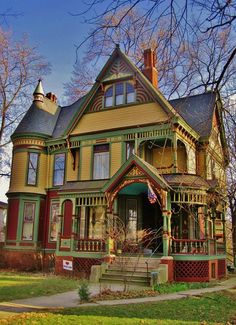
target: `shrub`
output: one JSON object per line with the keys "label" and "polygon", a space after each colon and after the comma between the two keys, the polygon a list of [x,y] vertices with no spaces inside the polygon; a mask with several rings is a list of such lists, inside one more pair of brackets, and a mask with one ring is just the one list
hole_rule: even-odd
{"label": "shrub", "polygon": [[88,283],[84,281],[84,283],[83,281],[79,287],[78,292],[78,294],[80,298],[81,302],[89,301],[90,297],[89,287]]}

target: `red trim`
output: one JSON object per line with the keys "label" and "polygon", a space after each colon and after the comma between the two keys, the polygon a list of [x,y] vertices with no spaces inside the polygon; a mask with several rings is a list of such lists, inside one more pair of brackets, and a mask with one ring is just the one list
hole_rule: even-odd
{"label": "red trim", "polygon": [[70,239],[72,228],[72,218],[73,208],[73,204],[71,200],[66,200],[64,203],[64,209],[63,214],[64,218],[63,233],[62,237],[65,238],[65,237],[69,237]]}
{"label": "red trim", "polygon": [[9,198],[8,202],[7,225],[7,240],[16,240],[17,230],[18,221],[19,205],[19,199],[13,198]]}

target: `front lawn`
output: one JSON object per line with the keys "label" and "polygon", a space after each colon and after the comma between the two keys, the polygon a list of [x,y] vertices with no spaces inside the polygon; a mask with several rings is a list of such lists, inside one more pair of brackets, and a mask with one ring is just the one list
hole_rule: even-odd
{"label": "front lawn", "polygon": [[18,299],[28,298],[33,297],[50,295],[59,293],[64,292],[78,288],[79,284],[78,280],[56,276],[51,275],[47,275],[27,273],[5,272],[0,272],[0,301],[8,301]]}
{"label": "front lawn", "polygon": [[28,324],[72,324],[87,325],[91,324],[108,325],[110,324],[115,325],[139,325],[181,325],[195,325],[200,324],[205,325],[222,324],[235,324],[236,316],[236,289],[229,291],[207,294],[201,297],[184,298],[179,300],[165,301],[142,304],[131,304],[112,306],[106,306],[84,307],[66,309],[55,313],[27,313],[15,316],[6,320],[0,321],[0,324],[9,324],[13,325]]}
{"label": "front lawn", "polygon": [[155,320],[163,321],[169,320],[176,321],[193,323],[194,322],[201,322],[206,321],[210,323],[219,322],[225,324],[234,317],[236,317],[236,289],[233,290],[209,294],[205,294],[204,296],[179,299],[180,300],[162,301],[153,303],[137,304],[131,304],[112,306],[85,307],[66,309],[59,314],[70,315],[106,317],[133,318]]}

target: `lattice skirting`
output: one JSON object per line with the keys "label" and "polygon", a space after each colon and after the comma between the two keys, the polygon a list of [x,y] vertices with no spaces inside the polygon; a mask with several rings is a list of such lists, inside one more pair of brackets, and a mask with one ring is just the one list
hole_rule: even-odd
{"label": "lattice skirting", "polygon": [[200,282],[209,281],[209,261],[175,261],[174,264],[174,273],[175,281],[196,282]]}
{"label": "lattice skirting", "polygon": [[91,271],[91,267],[94,265],[99,265],[102,263],[101,259],[83,258],[73,258],[73,266],[74,274],[75,274],[87,277],[88,278],[90,274]]}

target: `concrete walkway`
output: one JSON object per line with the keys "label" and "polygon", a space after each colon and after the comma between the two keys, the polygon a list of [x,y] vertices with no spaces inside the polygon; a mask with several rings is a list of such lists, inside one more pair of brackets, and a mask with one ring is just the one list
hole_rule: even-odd
{"label": "concrete walkway", "polygon": [[[28,311],[60,309],[71,307],[97,306],[112,305],[131,304],[152,302],[156,302],[166,300],[171,300],[180,299],[191,296],[198,296],[207,293],[236,288],[236,276],[232,276],[227,280],[220,282],[217,286],[209,288],[204,288],[184,291],[176,293],[158,295],[154,297],[137,298],[131,299],[109,300],[98,301],[94,303],[79,304],[79,299],[78,295],[77,290],[72,291],[55,295],[24,299],[16,300],[8,302],[4,302],[0,303],[0,311],[5,312],[24,312]],[[101,286],[98,284],[90,284],[90,291],[92,296],[93,296],[99,293],[101,289]],[[105,286],[113,291],[123,291],[123,285],[109,285],[109,284]],[[105,289],[103,284],[102,289]],[[134,289],[133,287],[128,289]]]}

